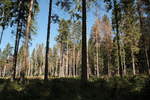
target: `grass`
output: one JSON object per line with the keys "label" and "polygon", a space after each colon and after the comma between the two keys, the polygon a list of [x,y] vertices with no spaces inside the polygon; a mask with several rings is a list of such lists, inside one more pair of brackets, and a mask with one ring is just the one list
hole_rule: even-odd
{"label": "grass", "polygon": [[150,82],[149,77],[141,76],[136,76],[132,77],[127,77],[122,79],[118,77],[111,78],[107,79],[97,79],[89,81],[86,85],[81,87],[81,84],[79,79],[69,78],[63,78],[51,79],[46,83],[45,84],[43,80],[37,79],[29,79],[23,84],[18,81],[12,82],[9,81],[9,79],[0,79],[0,100],[135,100],[145,100],[145,98],[149,96],[150,90]]}

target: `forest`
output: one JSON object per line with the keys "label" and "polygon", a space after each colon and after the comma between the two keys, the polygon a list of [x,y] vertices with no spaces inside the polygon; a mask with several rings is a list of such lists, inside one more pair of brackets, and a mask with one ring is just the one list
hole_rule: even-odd
{"label": "forest", "polygon": [[0,0],[0,100],[134,100],[132,99],[141,100],[146,100],[150,94],[150,0]]}

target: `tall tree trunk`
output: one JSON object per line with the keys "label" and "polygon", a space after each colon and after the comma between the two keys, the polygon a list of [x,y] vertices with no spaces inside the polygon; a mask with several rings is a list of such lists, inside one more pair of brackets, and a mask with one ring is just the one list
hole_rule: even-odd
{"label": "tall tree trunk", "polygon": [[55,71],[54,70],[55,74],[54,75],[55,77],[58,76],[58,61],[59,63],[58,58],[56,58],[56,62]]}
{"label": "tall tree trunk", "polygon": [[147,71],[150,76],[150,69],[149,58],[146,46],[145,48],[145,53],[147,65]]}
{"label": "tall tree trunk", "polygon": [[[70,78],[71,74],[71,56],[69,56],[68,61],[68,75]],[[71,53],[70,52],[70,54],[71,54]]]}
{"label": "tall tree trunk", "polygon": [[108,70],[107,68],[108,72],[108,75],[110,78],[111,74],[110,71],[111,73],[110,68],[110,62],[111,58],[109,57],[111,57],[109,53],[108,58]]}
{"label": "tall tree trunk", "polygon": [[27,73],[29,78],[31,70],[31,65],[29,60],[29,67]]}
{"label": "tall tree trunk", "polygon": [[124,72],[124,76],[125,75],[127,74],[126,65],[126,59],[125,54],[125,50],[123,48],[124,55],[123,59],[123,63],[124,69],[123,68]]}
{"label": "tall tree trunk", "polygon": [[97,48],[96,57],[97,62],[96,67],[96,72],[98,78],[99,76],[99,54],[98,50],[99,52],[98,44],[97,42],[97,45],[96,50]]}
{"label": "tall tree trunk", "polygon": [[[88,49],[87,50],[87,79],[89,79],[89,75],[90,77],[91,72],[89,64],[89,60],[88,53]],[[88,48],[88,44],[87,47]]]}
{"label": "tall tree trunk", "polygon": [[77,65],[76,64],[77,60],[77,56],[76,52],[77,54],[76,50],[76,46],[75,44],[74,51],[74,59],[75,57],[74,62],[74,67],[75,69],[74,70],[75,72],[74,73],[76,78],[77,72]]}
{"label": "tall tree trunk", "polygon": [[60,56],[59,67],[59,71],[58,76],[61,77],[61,68],[62,70],[61,66],[62,62],[61,57],[62,59],[61,54],[61,49],[60,51]]}
{"label": "tall tree trunk", "polygon": [[32,16],[32,12],[34,1],[35,0],[30,0],[29,11],[28,17],[27,20],[27,24],[25,33],[25,37],[24,50],[24,68],[23,68],[21,73],[22,73],[21,79],[22,78],[24,80],[27,69],[29,65],[28,58],[29,51],[28,50],[29,47],[28,47],[30,32],[31,26]]}
{"label": "tall tree trunk", "polygon": [[134,54],[132,49],[131,52],[132,62],[133,74],[134,76],[136,74],[135,67],[135,59]]}
{"label": "tall tree trunk", "polygon": [[71,77],[73,77],[74,71],[74,57],[73,53],[74,55],[73,51],[73,47],[72,50],[72,55],[71,68]]}
{"label": "tall tree trunk", "polygon": [[13,59],[13,76],[12,74],[13,78],[12,76],[13,80],[15,80],[16,74],[17,58],[18,51],[19,47],[19,44],[21,36],[22,27],[22,23],[20,22],[21,10],[22,10],[21,7],[23,3],[23,1],[21,0],[19,2],[19,12],[18,19],[19,19],[17,23],[17,29],[16,34],[15,45]]}
{"label": "tall tree trunk", "polygon": [[60,77],[64,77],[64,73],[63,64],[63,57],[64,59],[63,54],[63,46],[61,42],[60,53],[60,66],[59,75]]}
{"label": "tall tree trunk", "polygon": [[52,5],[52,0],[50,0],[49,5],[49,10],[48,21],[47,34],[46,48],[45,61],[45,69],[44,80],[47,81],[48,79],[48,61],[49,47],[50,35],[51,21]]}
{"label": "tall tree trunk", "polygon": [[67,42],[67,51],[66,64],[66,73],[65,71],[67,77],[68,75],[68,70],[69,60],[68,62],[69,58],[68,60],[69,54],[69,49],[68,40]]}
{"label": "tall tree trunk", "polygon": [[87,76],[87,52],[86,37],[86,0],[82,0],[82,67],[81,80],[83,84],[87,81],[88,77]]}
{"label": "tall tree trunk", "polygon": [[57,58],[56,67],[56,76],[59,77],[59,58]]}
{"label": "tall tree trunk", "polygon": [[[30,33],[31,26],[32,16],[32,12],[34,1],[35,0],[30,0],[29,12],[28,16],[26,29],[25,34],[25,38],[24,51],[24,58],[25,62],[24,60],[24,66],[23,73],[25,74],[27,71],[28,65],[29,67],[28,54],[29,54],[28,50],[29,46],[28,47]],[[24,74],[24,76],[25,76],[25,75]]]}
{"label": "tall tree trunk", "polygon": [[31,78],[33,75],[33,65],[32,62],[30,66],[31,66],[30,73]]}
{"label": "tall tree trunk", "polygon": [[118,50],[118,54],[119,68],[119,74],[122,78],[123,74],[122,76],[122,68],[121,59],[121,55],[120,50],[121,52],[120,47],[120,38],[119,29],[118,16],[118,10],[117,1],[115,0],[113,0],[115,12],[115,18],[116,30],[117,42]]}
{"label": "tall tree trunk", "polygon": [[15,80],[16,74],[16,70],[17,62],[17,58],[19,46],[21,35],[19,32],[19,26],[18,26],[16,34],[15,46],[13,58],[13,80]]}
{"label": "tall tree trunk", "polygon": [[[2,40],[5,27],[6,26],[2,25],[2,30],[0,38],[0,46],[2,41]],[[2,15],[3,17],[4,15],[4,11]],[[3,23],[3,18],[2,21]]]}
{"label": "tall tree trunk", "polygon": [[4,28],[2,26],[2,30],[0,38],[0,44],[1,44],[4,31]]}
{"label": "tall tree trunk", "polygon": [[75,77],[75,75],[76,71],[75,73],[76,66],[75,65],[76,53],[75,54],[76,50],[75,51],[76,47],[74,43],[73,50],[73,77]]}
{"label": "tall tree trunk", "polygon": [[65,67],[65,57],[63,52],[62,64],[62,77],[66,76],[64,74],[65,69],[64,71]]}
{"label": "tall tree trunk", "polygon": [[3,71],[3,77],[5,77],[6,73],[6,68],[7,66],[5,64]]}
{"label": "tall tree trunk", "polygon": [[77,75],[76,73],[77,77],[79,74],[79,70],[78,69],[80,66],[80,54],[79,50],[77,54],[77,58],[76,65],[77,65],[76,69]]}

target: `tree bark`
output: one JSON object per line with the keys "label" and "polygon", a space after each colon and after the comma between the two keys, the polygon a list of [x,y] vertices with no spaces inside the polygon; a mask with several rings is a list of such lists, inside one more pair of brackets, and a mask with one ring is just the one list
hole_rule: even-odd
{"label": "tree bark", "polygon": [[[90,75],[90,71],[89,60],[88,53],[88,49],[87,50],[87,78],[88,80]],[[88,47],[88,45],[86,46]]]}
{"label": "tree bark", "polygon": [[76,72],[75,68],[76,69],[75,63],[76,55],[76,49],[75,51],[76,47],[74,43],[73,50],[73,77],[75,77],[75,72],[76,74],[75,70]]}
{"label": "tree bark", "polygon": [[63,64],[63,57],[64,59],[63,54],[63,46],[61,42],[60,45],[61,43],[60,52],[60,64],[59,77],[64,77],[64,73]]}
{"label": "tree bark", "polygon": [[[2,25],[2,30],[0,38],[0,46],[1,44],[4,32],[5,27],[6,26]],[[2,15],[3,17],[4,13],[4,11]],[[3,22],[3,19],[2,20]]]}
{"label": "tree bark", "polygon": [[119,29],[118,16],[118,12],[117,1],[115,0],[113,0],[115,12],[115,18],[116,30],[117,42],[118,50],[118,54],[119,68],[119,74],[122,78],[123,74],[122,76],[122,68],[121,59],[121,55],[120,50],[121,52],[120,47],[120,38]]}
{"label": "tree bark", "polygon": [[6,66],[5,64],[3,71],[3,77],[5,77],[6,71]]}
{"label": "tree bark", "polygon": [[33,66],[31,61],[30,63],[30,76],[33,77],[33,73],[32,75],[33,71]]}
{"label": "tree bark", "polygon": [[97,48],[96,46],[97,51],[96,54],[97,52],[96,56],[97,62],[96,66],[96,70],[97,72],[96,73],[98,78],[99,76],[99,54],[98,50],[99,52],[98,43],[97,44]]}
{"label": "tree bark", "polygon": [[24,50],[24,69],[23,67],[21,73],[22,73],[21,77],[23,80],[24,81],[25,76],[27,69],[29,65],[28,56],[29,50],[28,52],[29,45],[28,47],[30,33],[31,25],[32,16],[32,12],[34,1],[35,0],[30,0],[29,12],[27,20],[27,24],[25,33],[25,37]]}
{"label": "tree bark", "polygon": [[150,69],[149,58],[146,46],[145,49],[145,53],[147,65],[147,72],[150,76]]}
{"label": "tree bark", "polygon": [[75,49],[74,48],[75,59],[74,63],[75,71],[75,78],[77,74],[77,63],[76,65],[77,60],[77,56],[76,52],[77,54],[76,50],[76,46],[74,47]]}
{"label": "tree bark", "polygon": [[20,38],[21,38],[22,24],[20,22],[21,11],[21,7],[23,3],[23,1],[21,0],[19,2],[19,12],[18,19],[19,19],[17,23],[17,29],[16,34],[15,45],[13,59],[13,76],[12,74],[13,78],[12,76],[13,80],[15,80],[16,74],[17,58],[17,57],[19,46]]}
{"label": "tree bark", "polygon": [[111,57],[109,53],[108,58],[108,74],[109,78],[111,75],[110,71],[111,73],[110,69],[110,65],[111,59],[110,57]]}
{"label": "tree bark", "polygon": [[45,69],[44,80],[47,81],[48,79],[48,61],[49,47],[50,35],[51,21],[52,5],[52,0],[50,0],[49,5],[49,10],[48,21],[47,34],[46,48],[45,61]]}
{"label": "tree bark", "polygon": [[65,65],[65,57],[63,53],[62,64],[62,77],[66,76],[64,75],[65,69],[64,71]]}
{"label": "tree bark", "polygon": [[56,58],[56,64],[54,74],[55,77],[58,76],[58,72],[57,74],[58,70],[58,58]]}
{"label": "tree bark", "polygon": [[68,60],[69,54],[69,49],[68,40],[67,43],[67,51],[66,64],[66,76],[68,76],[68,70],[69,60],[68,62],[69,58]]}
{"label": "tree bark", "polygon": [[2,30],[0,38],[0,44],[1,44],[4,31],[4,28],[2,28]]}
{"label": "tree bark", "polygon": [[124,55],[123,60],[124,72],[125,77],[127,73],[126,68],[126,59],[125,54],[125,50],[123,48]]}
{"label": "tree bark", "polygon": [[88,77],[87,76],[87,52],[86,37],[86,0],[82,0],[82,67],[81,80],[83,84],[87,82]]}
{"label": "tree bark", "polygon": [[134,54],[132,49],[131,52],[132,62],[133,74],[134,76],[136,74],[135,67],[135,59]]}
{"label": "tree bark", "polygon": [[73,77],[74,71],[74,58],[73,47],[72,49],[72,55],[71,68],[71,77]]}

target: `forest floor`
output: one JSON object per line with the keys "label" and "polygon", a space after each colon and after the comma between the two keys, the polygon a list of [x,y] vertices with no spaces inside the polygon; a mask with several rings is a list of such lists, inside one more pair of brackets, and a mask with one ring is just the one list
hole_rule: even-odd
{"label": "forest floor", "polygon": [[120,79],[122,78],[117,77],[106,79],[96,79],[88,81],[86,85],[82,86],[80,81],[79,79],[71,78],[64,78],[50,79],[46,84],[43,80],[39,79],[27,79],[25,83],[21,83],[18,81],[11,82],[9,79],[0,79],[0,100],[146,100],[146,98],[149,98],[150,92],[150,77],[146,76],[136,76],[132,77],[127,77]]}

